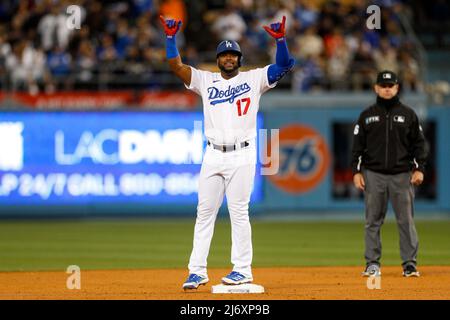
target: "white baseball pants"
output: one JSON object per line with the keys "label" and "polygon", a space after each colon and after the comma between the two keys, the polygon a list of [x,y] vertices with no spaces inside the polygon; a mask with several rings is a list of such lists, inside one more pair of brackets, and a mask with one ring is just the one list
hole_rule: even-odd
{"label": "white baseball pants", "polygon": [[234,266],[232,271],[236,271],[247,277],[252,277],[251,265],[253,253],[251,235],[251,227],[249,219],[249,203],[254,181],[256,162],[256,149],[253,142],[247,148],[225,153],[214,149],[210,146],[207,147],[201,169],[199,181],[197,215],[194,232],[193,248],[188,266],[189,272],[203,276],[207,276],[207,259],[214,230],[215,221],[224,196],[226,196],[231,223],[232,240],[231,257],[231,262]]}

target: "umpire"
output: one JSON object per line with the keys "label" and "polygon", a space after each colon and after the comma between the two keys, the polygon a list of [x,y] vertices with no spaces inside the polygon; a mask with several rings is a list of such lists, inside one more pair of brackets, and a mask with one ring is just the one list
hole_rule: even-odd
{"label": "umpire", "polygon": [[398,96],[399,86],[397,75],[391,71],[383,71],[378,74],[374,90],[377,94],[376,103],[362,112],[354,129],[354,135],[352,155],[353,181],[356,188],[364,191],[365,201],[365,252],[366,268],[362,275],[367,276],[380,276],[381,241],[380,232],[387,210],[388,203],[390,199],[396,217],[400,239],[400,251],[404,277],[420,276],[416,268],[418,247],[418,238],[413,219],[414,211],[414,185],[419,186],[424,180],[424,168],[427,155],[425,138],[416,113],[409,107],[401,103]]}

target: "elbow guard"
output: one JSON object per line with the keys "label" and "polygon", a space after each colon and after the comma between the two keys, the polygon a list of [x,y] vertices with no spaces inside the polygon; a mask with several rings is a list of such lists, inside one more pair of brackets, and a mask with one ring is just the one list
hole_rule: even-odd
{"label": "elbow guard", "polygon": [[292,69],[296,61],[292,58],[289,59],[289,64],[285,66],[280,66],[277,64],[273,64],[269,66],[268,71],[268,76],[269,84],[272,84],[279,81],[284,75]]}

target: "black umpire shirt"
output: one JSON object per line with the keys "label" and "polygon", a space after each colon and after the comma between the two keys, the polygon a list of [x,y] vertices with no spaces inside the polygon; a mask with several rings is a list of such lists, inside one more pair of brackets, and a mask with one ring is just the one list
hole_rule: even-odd
{"label": "black umpire shirt", "polygon": [[416,170],[423,172],[427,155],[426,144],[423,132],[416,114],[411,108],[402,104],[397,95],[391,99],[384,99],[377,96],[377,102],[362,112],[354,129],[354,135],[352,157],[352,164],[353,174],[360,172],[362,168],[385,174],[394,174]]}

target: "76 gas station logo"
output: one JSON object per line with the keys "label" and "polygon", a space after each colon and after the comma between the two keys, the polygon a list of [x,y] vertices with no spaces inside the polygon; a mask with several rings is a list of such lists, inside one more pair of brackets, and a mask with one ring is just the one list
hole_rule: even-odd
{"label": "76 gas station logo", "polygon": [[285,176],[296,172],[303,176],[313,174],[317,169],[318,164],[321,162],[321,155],[316,148],[317,139],[312,138],[308,138],[289,144],[281,145],[280,148],[282,162],[280,167],[279,174],[281,176]]}
{"label": "76 gas station logo", "polygon": [[280,129],[279,136],[279,143],[278,148],[280,153],[279,160],[279,170],[277,174],[269,177],[269,180],[278,187],[283,190],[290,193],[302,193],[307,192],[317,187],[324,179],[328,171],[330,163],[330,155],[327,143],[323,136],[313,128],[304,125],[294,124]]}

